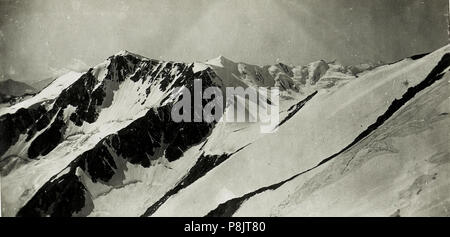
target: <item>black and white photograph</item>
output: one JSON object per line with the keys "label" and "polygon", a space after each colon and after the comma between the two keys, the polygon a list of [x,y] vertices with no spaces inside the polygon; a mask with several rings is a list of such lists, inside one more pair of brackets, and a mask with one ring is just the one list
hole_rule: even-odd
{"label": "black and white photograph", "polygon": [[[450,89],[449,0],[0,0],[0,217],[181,217],[186,218],[215,217],[450,217]],[[229,222],[226,226],[200,224],[184,218],[179,230],[215,233],[220,231],[263,232],[270,227],[269,222]]]}

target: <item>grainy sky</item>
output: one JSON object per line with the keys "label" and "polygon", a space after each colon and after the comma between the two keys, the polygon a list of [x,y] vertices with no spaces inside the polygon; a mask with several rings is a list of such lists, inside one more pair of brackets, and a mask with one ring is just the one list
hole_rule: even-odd
{"label": "grainy sky", "polygon": [[59,0],[0,0],[0,73],[3,79],[9,78],[29,82],[43,79],[63,68],[77,70],[100,63],[109,56],[124,49],[152,58],[179,61],[201,61],[223,55],[234,60],[257,64],[273,64],[279,59],[287,63],[302,64],[321,59],[331,60],[336,59],[345,64],[351,64],[382,60],[388,62],[415,54],[434,50],[448,43],[448,0],[237,0]]}

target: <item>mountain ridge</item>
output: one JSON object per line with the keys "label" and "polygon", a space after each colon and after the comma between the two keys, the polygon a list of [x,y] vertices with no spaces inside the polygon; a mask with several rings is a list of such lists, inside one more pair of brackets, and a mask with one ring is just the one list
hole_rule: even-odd
{"label": "mountain ridge", "polygon": [[[324,157],[329,157],[344,148],[368,128],[411,88],[418,86],[449,52],[449,45],[432,53],[369,69],[357,77],[340,65],[319,61],[302,66],[290,66],[282,63],[266,66],[259,66],[236,62],[221,57],[204,62],[184,63],[151,59],[125,51],[121,51],[83,73],[69,73],[57,79],[35,96],[10,107],[0,109],[0,132],[9,135],[0,137],[0,173],[2,177],[2,216],[139,216],[206,215],[228,201],[287,179],[302,170],[307,170],[317,164],[321,164],[320,168],[275,190],[249,198],[231,214],[253,214],[247,207],[254,205],[268,208],[254,209],[254,213],[269,212],[269,206],[282,215],[296,210],[296,200],[272,198],[271,194],[295,193],[297,182],[309,177],[339,161],[322,163]],[[176,87],[183,86],[193,90],[194,79],[202,80],[202,89],[215,86],[223,90],[228,86],[257,87],[278,87],[280,91],[279,112],[280,120],[278,132],[263,135],[259,130],[260,122],[229,123],[223,122],[176,123],[171,120],[170,112],[174,104],[181,99],[180,94],[172,95]],[[445,91],[440,91],[436,98],[425,88],[419,92],[435,105],[424,108],[440,108],[441,120],[447,121],[446,109],[438,103],[445,103]],[[257,198],[268,198],[277,203],[285,201],[290,205],[271,206]],[[381,208],[385,215],[395,212],[395,206]],[[402,212],[415,214],[411,206],[401,206]],[[415,99],[399,107],[402,111],[411,104],[418,103]],[[430,200],[420,199],[423,205],[430,204]],[[436,152],[446,152],[444,147],[438,147]],[[359,168],[355,166],[353,170],[345,172],[357,173]],[[409,182],[398,183],[401,189]],[[447,77],[448,67],[441,70]],[[266,100],[260,107],[270,106]],[[203,106],[211,100],[202,99]],[[445,181],[438,178],[438,183],[444,185]],[[381,188],[385,188],[388,183],[381,183]],[[338,193],[345,196],[347,189]],[[385,129],[376,127],[376,133]],[[381,197],[391,195],[391,190]],[[407,177],[413,181],[416,176]],[[441,199],[439,205],[446,205]],[[229,112],[224,108],[224,116]],[[361,142],[350,146],[360,146]]]}

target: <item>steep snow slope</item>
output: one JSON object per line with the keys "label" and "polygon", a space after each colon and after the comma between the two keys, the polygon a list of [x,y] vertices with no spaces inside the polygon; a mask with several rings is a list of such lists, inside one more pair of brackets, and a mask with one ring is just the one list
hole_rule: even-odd
{"label": "steep snow slope", "polygon": [[43,89],[49,85],[55,80],[60,77],[58,76],[56,77],[51,77],[44,79],[31,83],[31,86],[36,89],[37,92],[39,92],[43,90]]}
{"label": "steep snow slope", "polygon": [[449,52],[449,47],[447,46],[429,55],[417,60],[407,59],[395,64],[381,67],[345,85],[333,92],[322,90],[315,96],[294,116],[279,128],[278,132],[263,137],[231,157],[224,163],[207,174],[204,178],[193,184],[169,200],[154,213],[155,216],[198,216],[205,215],[225,201],[219,194],[224,192],[228,194],[226,199],[241,197],[258,189],[280,182],[309,169],[320,163],[324,159],[340,151],[349,144],[381,115],[385,112],[395,99],[400,98],[409,88],[418,84],[424,80],[445,54]]}
{"label": "steep snow slope", "polygon": [[372,133],[368,137],[327,163],[302,175],[274,190],[269,190],[246,200],[234,215],[239,216],[257,215],[266,216],[420,216],[448,216],[450,208],[449,190],[450,152],[449,142],[450,120],[450,75],[448,72],[442,79],[420,93],[380,127]]}
{"label": "steep snow slope", "polygon": [[50,85],[35,96],[27,100],[21,102],[10,107],[4,108],[0,108],[0,116],[9,113],[15,113],[18,109],[23,108],[27,108],[33,105],[38,104],[49,102],[55,99],[65,89],[78,79],[83,73],[70,72],[58,78]]}

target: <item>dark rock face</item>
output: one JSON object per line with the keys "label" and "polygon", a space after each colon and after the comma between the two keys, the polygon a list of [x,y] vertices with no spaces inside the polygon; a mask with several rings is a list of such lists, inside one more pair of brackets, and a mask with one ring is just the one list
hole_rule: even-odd
{"label": "dark rock face", "polygon": [[[35,158],[41,155],[46,155],[58,145],[62,140],[65,129],[70,121],[77,126],[81,126],[84,122],[89,123],[95,122],[101,109],[108,107],[111,104],[105,104],[105,98],[108,96],[113,97],[113,92],[116,88],[109,85],[112,83],[121,83],[129,76],[133,74],[130,79],[134,81],[141,80],[152,80],[161,79],[161,90],[166,90],[170,82],[174,80],[175,74],[169,74],[173,66],[179,67],[182,77],[182,81],[177,84],[181,84],[188,78],[192,78],[195,76],[191,69],[193,65],[188,65],[180,63],[173,63],[169,62],[164,64],[155,60],[142,59],[130,54],[125,55],[116,55],[109,58],[110,62],[107,69],[107,73],[103,81],[99,81],[95,76],[92,68],[67,88],[55,99],[54,104],[48,111],[42,104],[37,104],[28,108],[23,108],[12,114],[6,114],[0,117],[0,132],[6,136],[0,136],[0,156],[4,154],[9,148],[17,142],[20,134],[27,134],[26,142],[32,142],[28,151],[29,158]],[[64,121],[63,116],[63,112],[70,105],[75,107],[75,111],[69,115],[69,121]],[[46,128],[46,130],[36,138],[36,133]],[[151,88],[147,88],[147,94],[150,93]],[[157,67],[163,70],[153,70]]]}
{"label": "dark rock face", "polygon": [[304,99],[296,104],[290,107],[288,110],[289,113],[288,114],[277,126],[278,127],[282,125],[295,115],[303,106],[317,94],[317,91],[315,91],[315,92],[308,96]]}
{"label": "dark rock face", "polygon": [[178,183],[174,188],[170,190],[161,198],[146,210],[142,216],[150,216],[157,211],[159,207],[163,204],[173,195],[177,193],[181,190],[190,185],[214,168],[219,165],[230,157],[230,156],[244,148],[244,147],[231,154],[213,155],[206,155],[203,153],[197,160],[195,164],[188,172]]}
{"label": "dark rock face", "polygon": [[279,67],[280,66],[284,73],[286,73],[289,77],[293,77],[294,75],[293,71],[286,65],[282,63],[278,63]]}
{"label": "dark rock face", "polygon": [[85,194],[86,190],[83,185],[74,174],[71,172],[46,183],[35,195],[16,215],[20,217],[26,216],[29,217],[52,216],[62,217],[67,216],[72,216],[73,213],[79,212],[86,206],[87,199],[86,201]]}
{"label": "dark rock face", "polygon": [[424,54],[419,54],[411,56],[410,58],[414,60],[417,60],[422,58],[430,54],[431,53],[422,53]]}
{"label": "dark rock face", "polygon": [[50,127],[43,132],[34,139],[30,146],[28,150],[28,154],[29,158],[35,158],[40,155],[46,155],[56,147],[63,139],[63,134],[65,126],[65,122],[63,120],[63,113],[61,110],[57,115],[54,122],[50,126]]}
{"label": "dark rock face", "polygon": [[[80,77],[74,84],[73,84],[62,92],[59,97],[55,100],[54,105],[51,109],[47,110],[42,104],[37,104],[27,108],[23,108],[12,114],[6,114],[0,117],[0,127],[7,136],[2,136],[0,143],[0,155],[2,155],[8,148],[16,143],[20,134],[27,134],[26,142],[33,140],[28,151],[29,158],[35,158],[40,155],[46,155],[58,145],[62,140],[62,135],[64,134],[68,121],[64,121],[63,116],[63,111],[69,105],[76,107],[76,111],[70,116],[70,120],[80,127],[83,121],[91,123],[94,122],[98,114],[96,108],[102,101],[104,94],[100,87],[94,91],[93,89],[97,82],[91,73],[92,69]],[[42,131],[45,127],[47,129],[36,137],[34,137],[38,131]],[[52,124],[49,123],[53,120]]]}
{"label": "dark rock face", "polygon": [[[19,136],[26,133],[29,127],[33,126],[36,121],[41,121],[42,118],[46,111],[44,107],[40,105],[38,105],[28,109],[20,109],[14,114],[7,114],[0,117],[0,134],[2,134],[0,137],[0,156],[6,152],[10,146],[14,145],[18,140]],[[41,127],[41,123],[36,123]]]}
{"label": "dark rock face", "polygon": [[[121,130],[116,134],[111,135],[103,139],[97,146],[81,155],[70,165],[71,169],[69,175],[63,176],[56,181],[50,182],[42,187],[38,193],[22,209],[19,215],[31,215],[70,216],[80,210],[79,206],[66,206],[73,209],[68,212],[55,212],[50,210],[46,205],[42,206],[42,202],[37,200],[46,200],[61,199],[76,203],[84,203],[84,199],[79,196],[84,187],[75,175],[75,171],[77,167],[81,168],[86,173],[87,173],[93,182],[102,182],[107,183],[117,172],[121,172],[118,168],[114,158],[120,156],[125,158],[127,162],[134,164],[138,164],[144,167],[150,167],[150,160],[160,158],[154,154],[163,154],[164,150],[168,161],[173,161],[179,159],[188,148],[203,141],[213,127],[213,124],[203,123],[177,123],[171,122],[170,115],[170,111],[166,106],[157,110],[152,110],[144,117],[134,122],[129,126]],[[66,202],[54,202],[52,207],[58,209],[60,205],[66,205]],[[72,185],[66,188],[63,188],[69,181]],[[75,196],[64,196],[70,193],[75,193]]]}
{"label": "dark rock face", "polygon": [[61,95],[55,102],[56,106],[61,108],[65,108],[69,105],[76,107],[76,111],[70,115],[70,119],[76,126],[81,126],[84,121],[91,123],[95,122],[98,115],[98,112],[96,108],[102,104],[105,93],[103,90],[104,81],[98,88],[94,89],[97,83],[97,79],[92,75],[92,68],[88,72],[81,76],[81,78],[74,83],[69,90],[65,90]]}
{"label": "dark rock face", "polygon": [[138,164],[144,167],[150,167],[151,161],[159,158],[159,155],[164,154],[169,162],[174,161],[180,158],[185,151],[192,146],[202,142],[215,124],[203,123],[174,123],[170,117],[170,106],[165,106],[150,111],[143,117],[135,121],[125,128],[117,132],[104,138],[97,146],[81,155],[77,160],[77,164],[91,177],[93,182],[100,180],[107,183],[113,176],[117,167],[113,157],[124,157],[126,161],[134,164]]}
{"label": "dark rock face", "polygon": [[[150,109],[144,116],[133,121],[129,125],[113,134],[106,136],[96,146],[77,157],[69,166],[70,171],[66,174],[45,184],[20,211],[17,215],[22,216],[36,215],[41,216],[71,216],[80,211],[89,196],[88,191],[76,174],[76,169],[81,169],[92,181],[110,185],[114,176],[114,182],[121,182],[121,164],[128,162],[139,165],[146,168],[151,166],[151,161],[158,159],[163,155],[170,162],[177,160],[191,147],[204,141],[214,127],[215,123],[197,122],[174,122],[171,117],[171,112],[174,101],[161,106]],[[161,64],[151,60],[142,61],[129,55],[113,57],[106,77],[99,87],[95,85],[96,80],[92,74],[92,70],[85,74],[56,100],[56,108],[64,108],[70,104],[78,109],[69,117],[76,125],[81,125],[83,121],[88,122],[94,122],[97,115],[98,106],[102,104],[106,93],[107,81],[112,80],[120,81],[126,79],[127,74],[134,73],[129,79],[133,81],[146,80],[161,80],[159,89],[165,91],[176,87],[184,86],[193,92],[194,79],[202,80],[202,90],[214,85],[212,78],[215,76],[212,70],[208,69],[194,73],[191,65],[169,62]],[[47,129],[34,139],[28,151],[29,157],[35,157],[47,154],[61,142],[66,124],[62,119],[63,110],[56,112],[55,108],[47,114],[55,113],[55,118],[53,122]],[[203,175],[228,156],[224,155],[208,160],[201,158],[196,166],[200,166],[200,170],[192,173],[186,178],[188,182],[183,183],[187,186]],[[42,129],[51,119],[47,116],[43,116],[32,130]],[[175,68],[179,71],[176,75],[170,71]],[[203,107],[211,100],[202,100]],[[191,108],[191,117],[194,117],[195,109]],[[192,92],[191,101],[195,100]]]}

